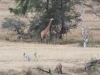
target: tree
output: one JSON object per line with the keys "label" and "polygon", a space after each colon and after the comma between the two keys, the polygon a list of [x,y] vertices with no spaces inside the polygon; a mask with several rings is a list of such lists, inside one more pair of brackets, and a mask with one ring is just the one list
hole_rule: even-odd
{"label": "tree", "polygon": [[[46,27],[50,18],[54,18],[55,19],[52,24],[51,28],[55,30],[51,30],[57,33],[57,31],[60,35],[62,39],[62,34],[66,33],[70,30],[66,30],[65,24],[68,22],[72,22],[71,23],[69,26],[66,27],[70,27],[66,29],[74,28],[78,25],[77,24],[76,22],[80,22],[79,21],[78,17],[80,16],[78,12],[74,9],[76,4],[80,4],[80,0],[44,0],[46,1],[42,0],[15,0],[16,4],[17,2],[17,7],[15,8],[9,8],[10,11],[15,13],[16,14],[26,15],[29,12],[34,13],[35,11],[36,15],[32,18],[34,19],[30,22],[30,31],[34,31],[32,32],[39,34],[41,31],[42,30]],[[72,23],[73,21],[74,19],[75,23],[74,24]]]}
{"label": "tree", "polygon": [[96,6],[99,6],[98,8],[94,9],[94,14],[99,17],[100,17],[100,4],[100,0],[93,0],[91,1],[95,2]]}
{"label": "tree", "polygon": [[5,18],[5,20],[2,24],[2,28],[5,29],[9,29],[13,31],[19,35],[21,36],[21,39],[24,34],[24,30],[26,27],[26,23],[25,22],[18,19],[10,18]]}
{"label": "tree", "polygon": [[100,3],[100,0],[92,0],[98,3]]}

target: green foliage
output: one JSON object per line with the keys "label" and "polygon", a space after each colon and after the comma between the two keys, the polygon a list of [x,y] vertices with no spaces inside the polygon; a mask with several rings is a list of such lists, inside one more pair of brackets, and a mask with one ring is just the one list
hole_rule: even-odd
{"label": "green foliage", "polygon": [[79,44],[80,47],[83,47],[83,41],[80,41]]}
{"label": "green foliage", "polygon": [[[74,20],[78,22],[79,19],[77,18],[81,15],[79,13],[75,11],[72,5],[74,5],[74,2],[73,2],[69,0],[49,0],[48,9],[46,9],[46,4],[48,3],[44,1],[41,5],[44,4],[44,10],[40,9],[42,10],[38,10],[37,6],[36,9],[36,11],[39,13],[40,12],[43,14],[37,14],[35,17],[35,19],[34,17],[32,22],[31,20],[30,26],[30,30],[32,30],[36,32],[38,34],[40,34],[41,30],[42,30],[48,25],[50,18],[52,18],[53,16],[54,20],[52,23],[52,26],[50,27],[54,28],[53,32],[54,30],[61,31],[60,30],[60,28],[59,29],[59,30],[57,28],[58,24],[60,26],[58,27],[63,27],[61,26],[65,23],[64,22],[68,21],[72,22],[70,21]],[[74,28],[74,26],[78,26],[76,24],[72,24],[70,28]]]}
{"label": "green foliage", "polygon": [[37,53],[35,51],[34,56],[34,61],[35,61],[39,60],[37,58]]}
{"label": "green foliage", "polygon": [[100,3],[100,0],[94,0],[92,0],[97,2]]}
{"label": "green foliage", "polygon": [[[18,14],[22,14],[24,15],[28,13],[28,12],[35,13],[37,14],[33,17],[33,19],[30,23],[30,30],[33,34],[34,32],[34,36],[38,36],[38,37],[40,36],[40,32],[48,25],[50,18],[54,18],[54,22],[53,20],[51,28],[55,30],[52,30],[52,32],[54,31],[59,33],[60,34],[66,33],[68,31],[66,31],[66,27],[65,27],[64,27],[64,23],[67,22],[71,22],[71,24],[69,29],[72,28],[73,28],[77,27],[77,23],[80,21],[78,17],[80,16],[79,12],[78,12],[74,9],[75,7],[75,5],[80,4],[81,4],[80,0],[44,0],[46,1],[42,0],[15,0],[15,1],[17,4],[16,8],[9,8],[10,11],[18,15]],[[74,25],[72,22],[75,21]],[[65,28],[65,30],[63,30],[64,28]],[[62,29],[62,33],[61,30],[61,28]],[[58,27],[60,28],[57,28]]]}
{"label": "green foliage", "polygon": [[[19,14],[24,15],[29,12],[33,12],[35,10],[33,8],[38,8],[36,10],[39,11],[37,10],[41,10],[42,6],[43,5],[39,4],[43,2],[40,0],[15,0],[15,1],[17,4],[16,8],[12,8],[8,9],[11,10],[9,11],[15,13],[15,15],[17,11],[18,12],[20,13],[17,13],[17,16]],[[12,9],[13,9],[13,10],[12,11]]]}
{"label": "green foliage", "polygon": [[14,13],[16,15],[20,14],[22,12],[21,9],[15,8],[16,9],[10,8],[9,7],[10,13]]}
{"label": "green foliage", "polygon": [[69,44],[73,44],[73,43],[78,45],[76,46],[81,46],[82,42],[81,41],[71,40],[65,40],[67,41],[63,40],[64,41],[60,40],[58,40],[54,43],[57,44],[61,44],[62,45]]}

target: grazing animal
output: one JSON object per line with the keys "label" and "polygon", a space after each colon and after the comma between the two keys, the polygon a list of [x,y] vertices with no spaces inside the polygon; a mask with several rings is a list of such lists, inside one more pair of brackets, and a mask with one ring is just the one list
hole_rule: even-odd
{"label": "grazing animal", "polygon": [[23,54],[23,55],[26,61],[30,61],[30,58],[28,54],[26,53]]}
{"label": "grazing animal", "polygon": [[53,20],[55,19],[51,18],[49,23],[47,27],[45,29],[41,31],[41,44],[43,41],[47,41],[48,40],[49,42],[50,32],[50,28],[52,21]]}

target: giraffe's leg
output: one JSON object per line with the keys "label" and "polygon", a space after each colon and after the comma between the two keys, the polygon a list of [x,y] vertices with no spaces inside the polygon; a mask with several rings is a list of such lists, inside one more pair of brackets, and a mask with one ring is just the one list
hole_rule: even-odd
{"label": "giraffe's leg", "polygon": [[50,44],[50,39],[48,34],[46,37],[47,44]]}
{"label": "giraffe's leg", "polygon": [[40,40],[41,44],[43,43],[43,38],[42,36]]}
{"label": "giraffe's leg", "polygon": [[46,33],[45,43],[48,44],[48,35]]}
{"label": "giraffe's leg", "polygon": [[43,43],[45,35],[43,30],[41,33],[41,43]]}
{"label": "giraffe's leg", "polygon": [[50,44],[50,31],[48,31],[47,36],[47,43]]}

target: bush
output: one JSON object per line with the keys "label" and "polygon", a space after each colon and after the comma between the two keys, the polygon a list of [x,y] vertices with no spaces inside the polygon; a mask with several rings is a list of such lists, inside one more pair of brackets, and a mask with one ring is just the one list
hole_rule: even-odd
{"label": "bush", "polygon": [[24,30],[26,27],[26,23],[25,22],[18,19],[10,18],[5,18],[5,20],[2,24],[2,28],[5,29],[10,29],[12,31],[16,32],[18,34],[23,34]]}

